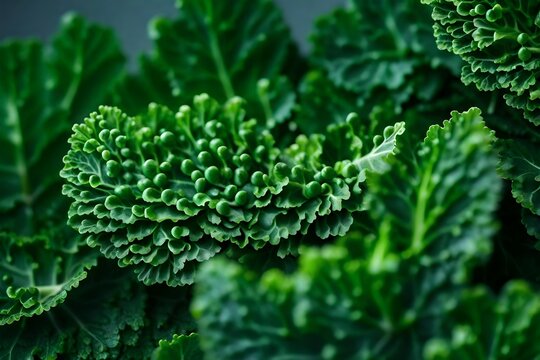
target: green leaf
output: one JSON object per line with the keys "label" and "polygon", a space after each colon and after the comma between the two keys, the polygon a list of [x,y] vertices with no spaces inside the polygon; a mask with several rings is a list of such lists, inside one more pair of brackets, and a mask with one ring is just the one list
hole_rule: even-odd
{"label": "green leaf", "polygon": [[[287,26],[278,8],[269,0],[238,0],[233,7],[218,0],[177,0],[178,14],[175,19],[155,18],[150,25],[150,36],[155,46],[152,54],[141,59],[142,70],[140,76],[130,78],[122,91],[128,97],[127,112],[143,112],[149,102],[162,103],[174,109],[192,100],[194,96],[205,92],[222,103],[238,95],[248,101],[247,109],[250,116],[263,119],[270,128],[290,117],[295,96],[288,78],[281,77],[288,72],[287,66],[295,63],[297,55]],[[130,88],[134,84],[139,106],[130,98]],[[122,97],[116,103],[123,108],[125,103]],[[262,78],[266,84],[262,90],[259,82]]]}
{"label": "green leaf", "polygon": [[[372,179],[370,183],[373,194],[372,204],[379,217],[390,221],[389,226],[393,243],[404,251],[415,253],[422,251],[428,255],[431,249],[436,255],[442,248],[450,247],[453,243],[459,251],[467,250],[468,256],[478,258],[481,253],[489,252],[489,239],[495,231],[490,216],[491,211],[496,205],[499,197],[500,183],[493,169],[496,164],[491,152],[491,142],[494,138],[484,123],[479,109],[474,108],[464,113],[453,112],[451,120],[443,122],[443,127],[437,126],[430,127],[425,140],[414,158],[403,164],[394,163],[388,176],[380,176]],[[471,238],[477,239],[473,249],[460,248],[459,243],[472,243]],[[457,261],[465,261],[466,257],[460,253]],[[444,256],[451,257],[453,253],[449,252]],[[401,244],[398,239],[406,241]]]}
{"label": "green leaf", "polygon": [[356,112],[360,109],[356,104],[357,100],[357,96],[352,92],[338,88],[320,71],[311,71],[306,75],[301,84],[299,89],[301,101],[295,121],[303,132],[307,134],[319,133],[323,133],[329,124],[338,124],[344,122],[349,113]]}
{"label": "green leaf", "polygon": [[534,214],[530,211],[526,209],[522,209],[522,222],[525,226],[527,228],[528,234],[540,240],[540,216]]}
{"label": "green leaf", "polygon": [[80,16],[72,13],[68,13],[62,17],[60,29],[53,39],[47,60],[47,64],[50,72],[50,80],[51,101],[67,113],[69,122],[72,123],[81,121],[88,113],[102,103],[106,96],[110,91],[112,85],[116,83],[124,65],[125,59],[121,52],[119,43],[112,29],[88,22]]}
{"label": "green leaf", "polygon": [[475,2],[451,0],[423,0],[433,7],[432,17],[435,21],[434,31],[439,48],[459,55],[466,63],[462,71],[462,78],[465,84],[474,83],[480,90],[489,91],[499,89],[503,90],[508,105],[522,110],[526,118],[536,125],[540,125],[540,99],[536,80],[540,77],[540,62],[537,53],[537,45],[540,40],[540,33],[534,18],[540,11],[540,4],[533,0],[526,0],[519,3],[504,3],[494,0],[480,0]]}
{"label": "green leaf", "polygon": [[427,67],[432,71],[442,66],[450,70],[456,70],[459,66],[459,59],[443,54],[436,49],[431,33],[431,25],[429,21],[429,8],[413,0],[400,1],[396,0],[385,0],[377,4],[359,0],[350,0],[346,9],[338,9],[318,20],[312,37],[315,61],[327,71],[332,82],[339,87],[352,91],[366,99],[379,88],[387,89],[392,97],[407,94],[405,98],[397,101],[398,105],[404,103],[414,94],[405,90],[411,77],[417,76]]}
{"label": "green leaf", "polygon": [[128,338],[124,339],[122,335],[127,334],[131,331],[140,329],[143,325],[144,317],[145,293],[136,290],[125,275],[112,277],[110,273],[111,267],[98,267],[80,287],[72,291],[66,302],[42,315],[0,327],[0,353],[7,359],[29,359],[38,358],[42,359],[57,358],[61,353],[79,359],[96,359],[117,358],[121,353],[122,339],[127,346]]}
{"label": "green leaf", "polygon": [[445,337],[430,340],[425,347],[424,358],[428,360],[454,360],[470,358],[479,359],[540,359],[540,344],[529,340],[540,335],[540,330],[537,325],[540,320],[540,298],[537,293],[533,292],[525,282],[513,282],[506,285],[501,294],[496,298],[484,288],[475,288],[465,291],[456,302],[452,303],[443,323]]}
{"label": "green leaf", "polygon": [[[256,250],[266,246],[279,246],[281,257],[297,252],[298,245],[318,218],[334,213],[338,218],[326,222],[331,228],[318,232],[322,237],[345,233],[351,223],[351,214],[362,209],[363,184],[366,172],[380,172],[385,170],[384,162],[395,150],[397,137],[404,133],[404,125],[399,123],[384,130],[383,135],[370,139],[373,145],[363,146],[354,124],[345,124],[336,128],[328,139],[299,137],[295,144],[283,151],[276,148],[274,137],[267,131],[259,132],[256,119],[248,119],[243,100],[234,97],[222,106],[206,94],[195,96],[193,108],[184,104],[176,114],[152,103],[147,113],[134,118],[128,116],[116,108],[104,107],[86,119],[84,124],[76,125],[62,175],[67,181],[63,192],[73,200],[69,223],[85,236],[89,245],[99,247],[106,257],[118,259],[120,266],[132,266],[144,283],[166,282],[172,286],[192,283],[198,263],[207,260],[225,248],[241,253],[246,245]],[[341,154],[334,153],[335,144],[331,143],[355,144],[355,148]],[[286,240],[284,247],[279,243]]]}
{"label": "green leaf", "polygon": [[110,87],[118,77],[123,59],[111,31],[88,23],[77,15],[67,15],[63,19],[61,28],[54,38],[52,46],[44,50],[40,44],[32,41],[17,41],[0,44],[0,122],[0,146],[3,150],[0,156],[0,180],[3,185],[0,190],[0,229],[11,231],[24,235],[32,235],[52,217],[57,217],[61,201],[58,172],[61,168],[61,158],[67,149],[66,142],[72,124],[82,119],[82,114],[87,113],[104,99]]}
{"label": "green leaf", "polygon": [[173,334],[192,333],[194,326],[187,311],[189,302],[189,289],[164,289],[160,287],[146,287],[134,279],[129,272],[120,270],[113,264],[104,262],[90,272],[88,278],[77,288],[72,291],[64,303],[38,316],[27,318],[12,324],[0,326],[0,359],[53,359],[57,358],[84,359],[149,359],[159,339],[172,339]]}
{"label": "green leaf", "polygon": [[504,178],[512,181],[512,193],[518,202],[523,206],[531,211],[535,214],[540,215],[540,146],[533,143],[522,140],[507,140],[499,142],[501,159],[499,166],[499,172]]}
{"label": "green leaf", "polygon": [[111,104],[119,106],[128,114],[133,115],[146,111],[147,107],[150,102],[158,102],[171,108],[177,108],[182,102],[180,95],[173,93],[167,74],[167,69],[163,66],[144,54],[139,59],[139,66],[137,74],[126,74],[116,87],[111,95]]}
{"label": "green leaf", "polygon": [[350,0],[346,9],[338,9],[318,20],[312,37],[316,70],[305,76],[300,88],[300,107],[296,121],[302,130],[308,133],[321,132],[330,124],[343,122],[349,112],[356,112],[366,120],[365,127],[369,129],[380,120],[393,119],[381,127],[394,123],[396,118],[406,122],[408,131],[406,136],[415,142],[424,135],[428,127],[454,110],[465,110],[476,104],[463,94],[463,86],[458,76],[461,63],[459,57],[438,50],[432,36],[432,22],[429,15],[429,8],[414,1],[385,0],[375,5],[365,1]]}
{"label": "green leaf", "polygon": [[39,161],[46,143],[57,137],[59,132],[65,131],[67,127],[67,122],[61,123],[57,127],[53,125],[54,118],[46,115],[47,100],[44,95],[46,79],[44,74],[43,51],[40,44],[33,42],[11,42],[0,45],[0,119],[0,145],[3,150],[0,156],[0,174],[3,185],[0,189],[0,211],[4,214],[10,210],[20,214],[23,232],[32,232],[31,220],[33,216],[33,209],[25,204],[31,204],[35,196],[39,195],[40,189],[52,181],[50,177],[55,175],[40,172],[35,169],[40,167]]}
{"label": "green leaf", "polygon": [[477,108],[463,114],[453,113],[451,120],[445,122],[444,127],[432,126],[413,160],[404,154],[398,155],[388,173],[372,176],[372,215],[379,226],[378,235],[363,238],[351,233],[335,246],[305,249],[302,253],[298,270],[290,275],[273,269],[261,276],[223,258],[214,259],[203,265],[198,279],[192,311],[198,322],[202,347],[208,358],[233,359],[396,359],[422,359],[423,347],[444,321],[445,311],[467,281],[473,265],[485,259],[494,229],[492,218],[498,202],[499,183],[495,171],[496,160],[490,146],[492,135],[484,125]]}
{"label": "green leaf", "polygon": [[154,360],[199,360],[204,357],[199,345],[199,336],[195,333],[188,335],[175,335],[171,341],[159,341],[159,347],[154,352],[152,358]]}
{"label": "green leaf", "polygon": [[38,315],[64,302],[69,291],[78,286],[80,282],[86,278],[88,269],[96,264],[97,253],[86,247],[80,246],[80,238],[67,227],[53,232],[32,238],[17,237],[10,234],[0,234],[0,325],[9,324],[22,318]]}
{"label": "green leaf", "polygon": [[523,222],[526,226],[530,234],[538,238],[538,224],[540,221],[540,147],[535,143],[523,140],[505,140],[498,142],[500,150],[500,162],[498,168],[499,172],[503,178],[511,180],[512,184],[512,193],[516,200],[524,207],[523,212]]}

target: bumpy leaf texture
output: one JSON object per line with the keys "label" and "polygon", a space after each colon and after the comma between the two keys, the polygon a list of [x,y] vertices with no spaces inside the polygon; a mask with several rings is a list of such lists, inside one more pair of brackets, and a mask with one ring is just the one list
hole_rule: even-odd
{"label": "bumpy leaf texture", "polygon": [[236,95],[248,100],[248,113],[264,122],[261,123],[270,129],[290,116],[295,100],[295,95],[285,74],[295,61],[287,61],[297,56],[289,31],[278,8],[271,0],[238,0],[233,6],[220,0],[177,0],[178,14],[174,20],[159,18],[154,19],[150,26],[150,34],[155,46],[153,54],[141,58],[141,74],[127,79],[119,94],[117,104],[129,113],[142,113],[149,102],[158,102],[174,109],[192,100],[195,95],[206,92],[221,103]]}
{"label": "bumpy leaf texture", "polygon": [[402,122],[385,129],[383,135],[374,137],[372,146],[365,146],[355,132],[355,116],[350,117],[349,122],[331,129],[328,136],[299,137],[296,143],[283,152],[274,146],[275,140],[268,131],[258,132],[255,119],[247,120],[242,99],[234,98],[221,106],[206,94],[195,96],[193,107],[182,106],[176,114],[153,103],[146,114],[133,118],[115,108],[101,107],[99,113],[94,113],[80,125],[76,125],[70,141],[72,148],[64,159],[65,167],[61,174],[67,181],[63,192],[73,200],[69,214],[69,223],[85,236],[90,246],[98,246],[105,256],[118,259],[120,266],[132,265],[141,280],[148,284],[162,282],[172,285],[191,283],[198,263],[206,260],[225,249],[241,253],[240,248],[248,247],[259,249],[267,245],[279,246],[278,255],[296,254],[299,243],[297,235],[307,234],[311,228],[318,238],[343,235],[352,224],[352,213],[361,210],[362,185],[368,171],[375,173],[386,170],[385,160],[394,153],[398,136],[405,132]]}
{"label": "bumpy leaf texture", "polygon": [[0,44],[0,153],[0,264],[0,326],[47,311],[64,301],[69,291],[85,278],[87,269],[95,264],[98,253],[82,245],[81,237],[66,225],[67,203],[61,194],[61,179],[58,175],[62,164],[62,155],[66,150],[71,125],[105,98],[107,92],[118,78],[124,60],[112,31],[87,22],[77,15],[69,14],[63,17],[60,29],[47,49],[35,41],[8,41]]}
{"label": "bumpy leaf texture", "polygon": [[465,283],[472,268],[489,254],[491,236],[494,232],[492,217],[498,201],[499,181],[495,172],[496,159],[490,148],[492,135],[484,125],[477,108],[465,113],[452,113],[452,120],[444,122],[444,127],[432,126],[413,160],[400,153],[388,173],[374,176],[373,199],[372,213],[380,227],[377,236],[363,238],[350,234],[336,245],[320,249],[311,248],[303,252],[298,271],[290,276],[275,270],[265,273],[262,278],[221,257],[203,265],[196,287],[196,295],[192,309],[200,328],[201,344],[208,358],[235,359],[418,359],[422,357],[424,344],[442,323],[445,309],[450,306]]}
{"label": "bumpy leaf texture", "polygon": [[538,56],[540,39],[540,3],[535,0],[509,1],[483,0],[476,1],[466,0],[422,0],[433,7],[432,17],[435,21],[434,28],[438,46],[461,56],[467,62],[462,71],[462,79],[466,84],[473,83],[481,90],[488,91],[503,89],[505,93],[505,98],[508,105],[523,110],[525,117],[535,124],[540,126],[540,89],[536,81],[540,76],[540,60]]}
{"label": "bumpy leaf texture", "polygon": [[[314,65],[316,69],[306,76],[300,89],[302,103],[297,121],[303,131],[310,133],[315,132],[322,132],[328,123],[339,122],[351,111],[357,111],[361,108],[368,113],[373,106],[390,100],[392,113],[399,113],[405,108],[409,108],[415,103],[429,103],[433,107],[433,102],[448,90],[448,85],[458,73],[461,63],[459,57],[447,54],[437,49],[432,34],[429,7],[412,0],[401,1],[389,0],[378,2],[350,0],[347,7],[338,9],[318,19],[312,36]],[[437,116],[444,117],[451,109],[449,108]],[[420,137],[425,133],[427,126],[421,130]]]}
{"label": "bumpy leaf texture", "polygon": [[59,358],[82,359],[148,359],[160,339],[172,340],[173,334],[191,333],[194,329],[194,325],[187,311],[190,297],[188,289],[163,289],[159,287],[146,287],[134,279],[130,272],[120,270],[113,264],[100,264],[77,289],[73,290],[65,302],[43,314],[0,327],[0,359],[54,359]]}

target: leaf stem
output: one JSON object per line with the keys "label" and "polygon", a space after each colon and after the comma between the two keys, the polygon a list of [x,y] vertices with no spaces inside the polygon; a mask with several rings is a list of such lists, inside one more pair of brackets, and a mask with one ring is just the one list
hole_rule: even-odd
{"label": "leaf stem", "polygon": [[33,230],[32,221],[33,216],[32,199],[29,180],[28,167],[25,157],[25,149],[20,117],[15,101],[9,101],[7,108],[8,115],[7,118],[8,123],[13,127],[14,133],[11,138],[15,148],[16,171],[20,179],[22,198],[24,205],[24,225],[20,232],[24,234],[31,234]]}
{"label": "leaf stem", "polygon": [[[212,19],[207,18],[206,22],[209,39],[210,51],[218,72],[218,76],[223,88],[225,95],[229,99],[235,96],[235,93],[228,73],[225,64],[214,29],[212,27]],[[210,14],[212,13],[212,5],[207,2],[205,2],[207,9],[207,13]]]}

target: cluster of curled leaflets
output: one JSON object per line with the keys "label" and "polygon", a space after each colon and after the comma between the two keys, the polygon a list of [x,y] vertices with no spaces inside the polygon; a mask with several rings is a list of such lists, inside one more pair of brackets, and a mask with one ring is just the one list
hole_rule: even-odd
{"label": "cluster of curled leaflets", "polygon": [[[69,223],[85,236],[90,246],[98,246],[107,257],[117,259],[120,266],[132,265],[140,280],[148,284],[159,282],[175,285],[192,283],[197,265],[220,252],[235,252],[247,246],[257,250],[265,246],[277,246],[279,256],[295,254],[304,235],[313,234],[322,239],[345,234],[352,223],[352,214],[362,209],[361,195],[367,171],[377,172],[384,169],[384,159],[394,152],[396,138],[405,131],[402,122],[387,128],[383,135],[375,137],[372,148],[359,146],[355,157],[339,159],[325,152],[324,136],[302,137],[288,149],[280,150],[274,146],[274,139],[268,131],[258,132],[256,120],[246,118],[243,101],[236,97],[221,106],[207,95],[195,96],[193,107],[185,105],[176,113],[153,103],[146,114],[131,118],[116,108],[104,107],[77,126],[70,140],[72,148],[64,159],[65,165],[62,175],[67,181],[63,192],[74,200],[69,213]],[[334,130],[340,135],[354,137],[353,126],[347,123]]]}
{"label": "cluster of curled leaflets", "polygon": [[423,0],[433,7],[434,28],[438,46],[442,49],[450,51],[462,57],[466,63],[462,71],[462,78],[465,84],[473,83],[482,91],[504,90],[506,102],[510,106],[522,110],[526,118],[536,125],[540,125],[540,89],[537,83],[540,73],[540,4],[533,0],[520,1],[518,5],[515,1],[499,1],[491,0],[471,1],[449,0]]}

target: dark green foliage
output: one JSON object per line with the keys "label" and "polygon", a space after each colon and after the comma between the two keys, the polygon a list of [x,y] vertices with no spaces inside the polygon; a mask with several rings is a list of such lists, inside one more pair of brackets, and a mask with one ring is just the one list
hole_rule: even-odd
{"label": "dark green foliage", "polygon": [[61,26],[50,48],[45,51],[39,43],[32,41],[9,41],[0,45],[0,149],[0,178],[2,182],[0,189],[0,230],[11,230],[24,235],[30,235],[55,213],[54,203],[58,202],[61,162],[62,155],[66,150],[66,141],[72,124],[104,100],[107,91],[118,77],[123,60],[114,36],[110,30],[88,23],[78,16],[69,14],[64,17]]}
{"label": "dark green foliage", "polygon": [[217,258],[202,267],[193,309],[200,327],[202,345],[208,358],[239,359],[323,358],[328,359],[420,359],[424,345],[445,321],[445,309],[453,304],[467,280],[473,266],[486,258],[490,249],[490,238],[495,231],[492,216],[498,201],[499,186],[495,170],[495,158],[490,150],[492,136],[482,121],[478,108],[462,114],[454,113],[444,127],[432,126],[413,159],[402,156],[397,157],[389,172],[372,178],[372,214],[379,226],[377,236],[364,238],[350,234],[339,244],[331,247],[305,250],[301,256],[299,270],[290,276],[275,270],[267,272],[259,281],[257,274],[243,270],[239,265]]}
{"label": "dark green foliage", "polygon": [[[491,0],[468,1],[448,0],[422,0],[433,7],[432,17],[435,21],[434,29],[439,47],[459,55],[465,62],[462,72],[462,78],[465,84],[475,84],[478,89],[495,93],[502,92],[508,105],[523,111],[523,115],[535,125],[540,125],[540,105],[537,79],[540,74],[540,62],[537,55],[540,38],[540,3],[526,0],[517,3],[509,1],[499,2]],[[540,135],[539,129],[518,117],[510,116],[506,119],[500,115],[495,122],[495,127],[504,130],[512,129],[510,139],[500,143],[500,172],[503,177],[512,181],[512,193],[516,199],[524,208],[522,212],[522,221],[532,236],[539,237],[538,229],[540,222],[540,204],[537,191],[540,187],[540,171],[538,155]]]}
{"label": "dark green foliage", "polygon": [[439,52],[434,45],[431,24],[425,20],[429,18],[429,8],[413,0],[398,1],[394,0],[385,0],[379,3],[356,0],[349,0],[347,9],[337,9],[329,16],[323,17],[318,20],[312,40],[314,45],[314,60],[329,72],[330,79],[338,86],[359,93],[367,93],[366,97],[379,87],[397,91],[393,92],[398,96],[412,95],[406,86],[414,84],[407,77],[426,66],[436,69],[441,66],[457,72],[459,68],[459,59]]}
{"label": "dark green foliage", "polygon": [[[345,115],[352,111],[367,115],[373,107],[385,104],[386,110],[392,116],[402,116],[422,124],[414,133],[422,136],[429,125],[438,121],[455,107],[440,100],[451,93],[449,87],[460,83],[455,78],[461,64],[459,57],[439,51],[433,39],[428,7],[415,0],[386,0],[379,2],[349,0],[346,9],[337,9],[317,20],[311,40],[313,44],[313,60],[316,70],[306,76],[300,88],[301,100],[297,122],[304,132],[323,132],[328,124],[342,122]],[[415,114],[401,114],[415,108]],[[415,127],[407,123],[408,130]],[[466,110],[470,104],[460,110]]]}
{"label": "dark green foliage", "polygon": [[166,290],[154,287],[147,288],[134,280],[129,272],[117,270],[112,264],[100,264],[77,289],[72,290],[64,303],[41,315],[0,327],[0,359],[33,359],[34,357],[46,359],[67,357],[75,359],[145,359],[149,357],[158,340],[171,338],[172,334],[193,330],[193,324],[186,310],[189,299],[189,289]]}
{"label": "dark green foliage", "polygon": [[540,239],[539,225],[540,223],[540,145],[523,140],[509,140],[500,142],[500,149],[501,161],[499,167],[500,172],[503,177],[512,181],[512,193],[517,201],[524,207],[523,212],[523,222],[530,234]]}
{"label": "dark green foliage", "polygon": [[524,359],[540,359],[540,343],[530,340],[540,335],[540,329],[536,326],[540,320],[540,298],[525,282],[514,282],[508,284],[497,299],[483,287],[465,290],[458,300],[448,305],[446,320],[442,324],[441,338],[432,339],[427,344],[424,353],[424,358],[430,360],[493,359],[503,360]]}
{"label": "dark green foliage", "polygon": [[367,171],[380,172],[386,169],[385,159],[395,151],[396,137],[405,131],[402,122],[383,130],[383,135],[374,137],[372,146],[365,146],[356,131],[356,116],[351,116],[348,122],[330,129],[327,136],[300,137],[290,148],[282,151],[275,147],[273,136],[267,131],[258,133],[256,120],[247,120],[242,99],[234,98],[222,105],[204,94],[195,97],[193,108],[183,105],[176,114],[162,107],[152,104],[146,114],[132,118],[113,108],[102,107],[82,124],[74,127],[75,133],[70,140],[72,147],[66,158],[62,175],[68,182],[63,192],[74,200],[69,214],[70,224],[86,237],[88,244],[99,247],[106,257],[118,259],[121,266],[133,265],[141,281],[147,283],[166,282],[172,286],[192,282],[197,263],[207,260],[224,249],[240,253],[245,246],[261,250],[266,244],[279,246],[278,255],[296,254],[299,243],[298,235],[305,235],[311,227],[321,239],[345,234],[352,222],[352,214],[362,208],[361,196]]}
{"label": "dark green foliage", "polygon": [[154,352],[152,359],[155,360],[191,360],[202,359],[204,355],[200,348],[199,341],[199,336],[195,333],[188,335],[180,335],[182,336],[175,335],[171,341],[160,341],[158,349]]}
{"label": "dark green foliage", "polygon": [[[539,335],[540,297],[524,280],[540,282],[540,195],[539,70],[540,6],[533,0],[349,0],[347,6],[320,18],[315,25],[310,58],[299,56],[282,16],[272,0],[237,0],[233,4],[219,0],[177,0],[177,18],[152,20],[149,28],[154,50],[141,58],[138,73],[127,74],[114,33],[72,14],[65,16],[59,32],[46,47],[35,41],[10,41],[0,44],[0,322],[0,359],[289,359],[540,359]],[[190,284],[196,282],[195,302]],[[433,37],[432,9],[437,43]],[[451,119],[440,124],[452,109]]]}
{"label": "dark green foliage", "polygon": [[46,312],[64,302],[69,292],[87,277],[87,269],[95,265],[99,253],[83,245],[79,236],[65,225],[66,200],[61,196],[59,171],[71,125],[103,100],[108,90],[118,78],[124,61],[112,31],[87,22],[78,15],[69,14],[63,17],[61,27],[48,49],[34,41],[8,41],[0,44],[0,170],[0,298],[0,324],[5,325]]}
{"label": "dark green foliage", "polygon": [[85,247],[80,248],[80,239],[69,230],[54,230],[33,238],[28,238],[4,234],[0,235],[0,275],[0,325],[9,324],[22,318],[40,314],[63,302],[71,289],[78,286],[80,281],[86,278],[87,269],[95,265],[97,256],[96,252]]}
{"label": "dark green foliage", "polygon": [[237,95],[247,100],[248,115],[257,117],[266,128],[271,128],[289,118],[295,101],[295,94],[287,77],[283,76],[288,71],[287,66],[293,65],[290,61],[296,54],[289,32],[280,12],[271,0],[237,0],[234,5],[218,0],[177,0],[178,16],[173,20],[158,17],[151,22],[149,32],[155,46],[152,55],[141,57],[141,72],[137,77],[129,77],[118,95],[117,103],[129,114],[143,112],[149,102],[156,102],[176,109],[183,104],[191,102],[194,96],[204,92],[222,103]]}
{"label": "dark green foliage", "polygon": [[461,56],[466,63],[462,71],[462,78],[465,84],[474,83],[480,90],[491,91],[498,89],[504,89],[507,105],[523,110],[525,117],[535,124],[540,126],[540,92],[537,85],[537,80],[540,74],[540,61],[538,56],[540,37],[540,4],[537,0],[508,1],[486,0],[471,1],[455,0],[421,0],[433,7],[433,14],[435,34],[439,48],[450,51]]}

